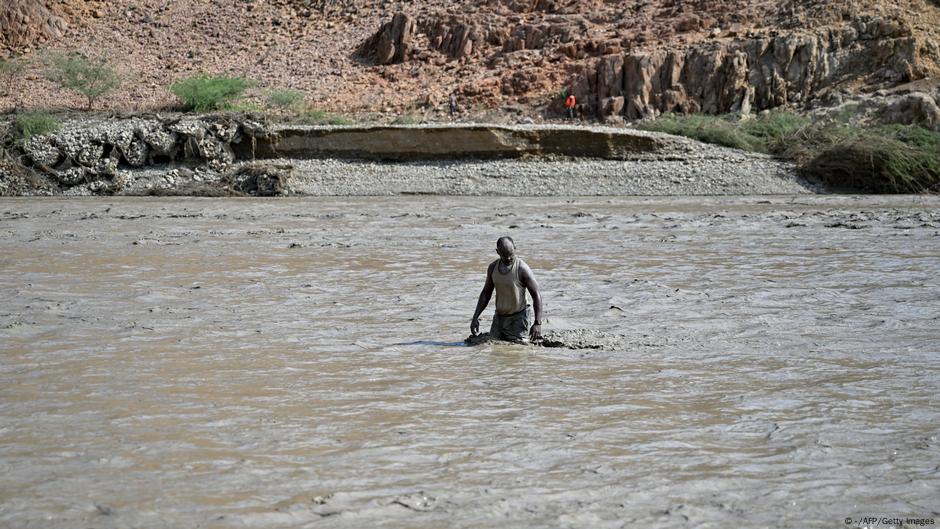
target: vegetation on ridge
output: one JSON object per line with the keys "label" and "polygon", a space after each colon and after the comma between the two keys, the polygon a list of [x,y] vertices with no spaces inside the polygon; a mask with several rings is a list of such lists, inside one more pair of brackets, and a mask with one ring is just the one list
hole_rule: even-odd
{"label": "vegetation on ridge", "polygon": [[283,111],[295,109],[303,102],[304,97],[304,93],[298,90],[284,89],[277,89],[269,92],[266,99],[266,102],[269,108]]}
{"label": "vegetation on ridge", "polygon": [[187,110],[192,110],[200,112],[222,109],[225,105],[233,102],[240,98],[248,88],[252,86],[251,82],[241,77],[229,76],[210,76],[206,74],[197,74],[171,85],[170,91],[182,101]]}
{"label": "vegetation on ridge", "polygon": [[61,87],[67,90],[79,93],[87,99],[87,109],[91,109],[97,99],[106,95],[122,84],[122,79],[109,65],[107,59],[102,57],[90,58],[76,52],[53,54],[49,56],[50,67],[47,73],[48,79],[56,83]]}
{"label": "vegetation on ridge", "polygon": [[29,140],[32,136],[45,134],[56,131],[60,128],[60,124],[54,116],[48,113],[40,111],[28,112],[16,115],[13,120],[16,136],[24,140]]}
{"label": "vegetation on ridge", "polygon": [[743,121],[738,115],[710,116],[698,114],[684,116],[668,115],[637,125],[641,129],[679,135],[705,142],[745,150],[772,154],[794,162],[802,174],[836,188],[851,189],[880,193],[915,193],[940,191],[940,134],[916,125],[868,125],[852,123],[849,115],[839,115],[814,122],[808,118],[784,111],[774,111]]}
{"label": "vegetation on ridge", "polygon": [[667,114],[655,120],[640,123],[636,128],[683,136],[707,143],[756,152],[771,153],[780,147],[780,142],[789,135],[810,124],[810,119],[795,114],[779,111],[759,116],[749,120],[741,120],[738,115],[715,116],[700,114],[681,115]]}

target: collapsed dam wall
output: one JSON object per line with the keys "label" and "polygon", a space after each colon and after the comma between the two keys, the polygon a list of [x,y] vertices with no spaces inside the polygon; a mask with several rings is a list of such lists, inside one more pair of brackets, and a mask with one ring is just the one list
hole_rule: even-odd
{"label": "collapsed dam wall", "polygon": [[66,123],[59,132],[31,137],[20,145],[19,163],[44,176],[61,188],[92,184],[104,188],[121,188],[121,170],[182,164],[206,165],[216,170],[236,162],[260,159],[291,158],[330,158],[387,161],[412,161],[458,159],[497,159],[535,157],[569,157],[617,160],[637,159],[646,156],[668,156],[686,148],[684,141],[664,135],[628,129],[545,126],[452,125],[440,126],[358,126],[325,127],[269,125],[248,119],[225,116],[204,116],[169,119],[141,117],[92,120],[86,118]]}

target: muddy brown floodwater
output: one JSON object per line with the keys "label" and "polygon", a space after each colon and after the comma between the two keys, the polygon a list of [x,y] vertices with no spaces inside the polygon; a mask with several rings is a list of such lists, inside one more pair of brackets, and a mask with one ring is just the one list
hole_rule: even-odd
{"label": "muddy brown floodwater", "polygon": [[[324,198],[271,200],[159,199],[1,200],[0,219],[0,526],[13,528],[438,527],[843,527],[844,518],[891,513],[940,518],[940,197],[801,196],[698,198],[478,198],[456,197]],[[489,344],[461,346],[498,235],[511,234],[544,289],[547,331],[601,337],[597,349]]]}

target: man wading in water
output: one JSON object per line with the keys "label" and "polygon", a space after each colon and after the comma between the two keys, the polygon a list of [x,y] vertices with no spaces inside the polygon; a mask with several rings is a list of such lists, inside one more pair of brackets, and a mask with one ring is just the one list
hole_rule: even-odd
{"label": "man wading in water", "polygon": [[[496,294],[496,309],[489,334],[492,338],[516,342],[525,342],[527,338],[534,341],[541,337],[541,327],[542,305],[538,285],[529,266],[523,261],[515,257],[514,241],[509,237],[500,237],[497,242],[497,253],[501,257],[488,266],[486,280],[471,322],[471,335],[476,336],[479,332],[479,317],[486,308],[495,288]],[[531,294],[534,307],[534,323],[531,318],[529,308],[526,302],[526,289]]]}

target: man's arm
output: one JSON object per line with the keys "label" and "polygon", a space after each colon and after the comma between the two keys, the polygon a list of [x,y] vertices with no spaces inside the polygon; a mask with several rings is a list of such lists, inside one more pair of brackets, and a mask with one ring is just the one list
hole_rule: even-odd
{"label": "man's arm", "polygon": [[530,268],[526,265],[520,269],[520,280],[527,289],[532,297],[535,316],[535,320],[530,330],[530,340],[535,340],[541,337],[542,306],[542,302],[538,285]]}
{"label": "man's arm", "polygon": [[471,321],[471,334],[475,336],[475,335],[479,334],[479,317],[487,306],[491,298],[494,289],[494,285],[492,281],[492,272],[495,263],[491,263],[487,270],[485,283],[478,300],[477,306]]}

